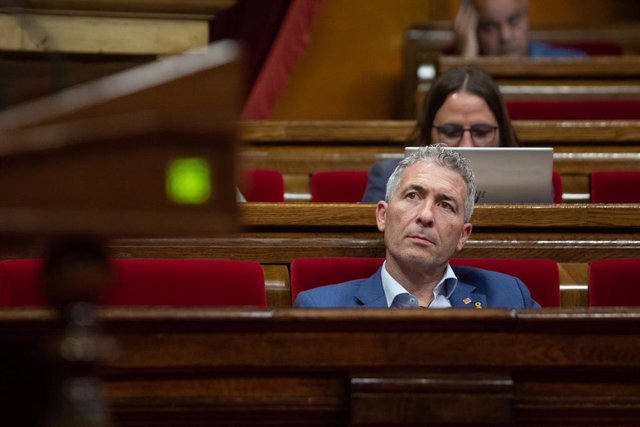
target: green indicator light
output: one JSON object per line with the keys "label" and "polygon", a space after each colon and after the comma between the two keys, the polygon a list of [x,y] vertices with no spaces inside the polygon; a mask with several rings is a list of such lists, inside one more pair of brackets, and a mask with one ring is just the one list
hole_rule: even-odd
{"label": "green indicator light", "polygon": [[166,183],[167,195],[170,200],[176,203],[185,204],[201,204],[206,202],[211,195],[210,172],[209,162],[202,158],[180,158],[172,161],[168,166],[166,172]]}

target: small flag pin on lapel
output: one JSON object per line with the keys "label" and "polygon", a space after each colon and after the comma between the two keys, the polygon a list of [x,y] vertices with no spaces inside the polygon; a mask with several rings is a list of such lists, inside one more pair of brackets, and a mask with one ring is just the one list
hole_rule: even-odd
{"label": "small flag pin on lapel", "polygon": [[466,298],[463,300],[464,304],[468,304],[471,303],[472,300],[471,299],[467,297],[468,298]]}

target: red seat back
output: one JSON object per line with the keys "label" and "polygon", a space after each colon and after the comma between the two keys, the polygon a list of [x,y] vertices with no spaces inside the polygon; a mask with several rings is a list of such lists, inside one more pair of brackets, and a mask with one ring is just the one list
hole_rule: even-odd
{"label": "red seat back", "polygon": [[563,192],[562,177],[560,173],[554,171],[552,174],[552,182],[554,193],[553,199],[554,203],[563,203]]}
{"label": "red seat back", "polygon": [[291,293],[292,303],[294,302],[299,292],[320,286],[339,283],[360,278],[366,278],[372,275],[384,262],[384,258],[350,257],[318,257],[316,258],[301,258],[293,259],[290,266],[291,286]]}
{"label": "red seat back", "polygon": [[[111,306],[266,306],[266,294],[263,270],[258,262],[211,259],[118,259],[113,261],[113,268],[115,275],[115,283],[108,289],[102,304]],[[0,263],[0,303],[4,306],[42,306],[47,303],[41,287],[40,274],[42,262],[38,260],[5,260]]]}
{"label": "red seat back", "polygon": [[560,306],[560,286],[559,269],[557,264],[554,260],[546,259],[487,258],[454,258],[449,261],[452,266],[457,266],[461,265],[475,267],[500,272],[514,276],[521,280],[526,284],[535,300],[543,307],[556,307]]}
{"label": "red seat back", "polygon": [[589,306],[640,306],[640,258],[614,258],[592,261],[589,266],[589,277],[588,282]]}
{"label": "red seat back", "polygon": [[511,120],[636,120],[640,119],[640,99],[592,99],[570,100],[544,100],[535,99],[531,100],[510,100],[506,101]]}
{"label": "red seat back", "polygon": [[611,41],[603,41],[577,40],[572,42],[562,41],[553,41],[548,43],[554,46],[580,50],[590,56],[615,56],[624,54],[624,49],[619,43]]}
{"label": "red seat back", "polygon": [[591,203],[640,203],[640,171],[593,171],[590,176]]}
{"label": "red seat back", "polygon": [[23,306],[43,306],[48,304],[41,288],[41,279],[42,261],[38,259],[17,259],[0,261],[0,307]]}
{"label": "red seat back", "polygon": [[364,194],[368,180],[368,170],[342,170],[340,171],[320,171],[313,174],[311,178],[311,200],[314,202],[338,202],[353,203],[360,202]]}
{"label": "red seat back", "polygon": [[283,174],[279,170],[263,169],[250,169],[245,172],[245,180],[242,192],[248,202],[284,202],[285,187]]}

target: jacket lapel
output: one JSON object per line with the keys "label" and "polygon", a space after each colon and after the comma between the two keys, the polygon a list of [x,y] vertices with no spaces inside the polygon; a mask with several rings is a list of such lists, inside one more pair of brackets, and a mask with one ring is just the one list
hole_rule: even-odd
{"label": "jacket lapel", "polygon": [[371,276],[367,279],[364,280],[354,295],[358,303],[367,307],[378,307],[387,308],[387,303],[381,278],[381,267]]}
{"label": "jacket lapel", "polygon": [[476,292],[476,287],[463,282],[458,281],[455,289],[450,298],[450,300],[452,307],[461,308],[471,308],[480,309],[487,308],[486,295],[478,292]]}

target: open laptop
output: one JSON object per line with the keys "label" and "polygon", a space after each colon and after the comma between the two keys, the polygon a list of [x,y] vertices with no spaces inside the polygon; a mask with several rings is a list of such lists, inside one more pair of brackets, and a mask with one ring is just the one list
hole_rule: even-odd
{"label": "open laptop", "polygon": [[[476,203],[553,203],[553,187],[552,183],[553,163],[553,147],[524,147],[512,148],[501,147],[485,148],[453,147],[448,149],[456,151],[469,160],[475,175],[476,187]],[[406,147],[405,156],[410,155],[420,147]]]}

